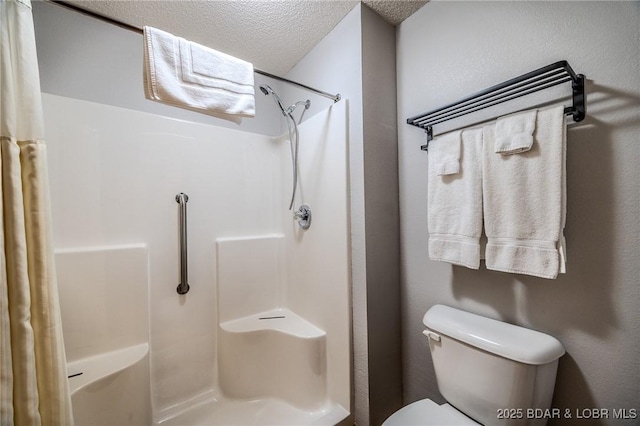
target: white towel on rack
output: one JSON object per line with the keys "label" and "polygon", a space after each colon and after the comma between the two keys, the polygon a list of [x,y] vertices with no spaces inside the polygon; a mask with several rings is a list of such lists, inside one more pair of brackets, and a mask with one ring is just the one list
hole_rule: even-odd
{"label": "white towel on rack", "polygon": [[496,122],[495,131],[495,152],[504,155],[510,155],[525,152],[531,149],[533,142],[533,134],[536,125],[537,109],[526,111],[499,118]]}
{"label": "white towel on rack", "polygon": [[255,113],[254,77],[252,64],[152,27],[144,26],[144,86],[146,98],[152,100],[214,116],[240,123],[240,117],[253,117]]}
{"label": "white towel on rack", "polygon": [[483,195],[485,230],[488,240],[485,254],[486,268],[493,270],[531,275],[551,279],[556,278],[559,272],[565,272],[565,250],[563,233],[566,215],[566,129],[563,106],[538,111],[536,121],[533,144],[530,150],[516,155],[497,155],[493,148],[495,140],[496,126],[492,124],[484,127],[483,174]]}
{"label": "white towel on rack", "polygon": [[429,247],[429,257],[433,260],[443,261],[475,269],[479,269],[480,255],[480,246],[479,241],[482,231],[482,129],[469,129],[461,132],[459,172],[454,174],[439,174],[440,165],[439,160],[440,151],[448,151],[446,144],[452,141],[456,144],[456,138],[440,137],[431,141],[429,148],[428,215]]}
{"label": "white towel on rack", "polygon": [[459,130],[448,133],[437,138],[438,142],[438,148],[429,152],[434,168],[434,170],[438,176],[454,174],[459,173],[460,169],[461,135],[462,131]]}

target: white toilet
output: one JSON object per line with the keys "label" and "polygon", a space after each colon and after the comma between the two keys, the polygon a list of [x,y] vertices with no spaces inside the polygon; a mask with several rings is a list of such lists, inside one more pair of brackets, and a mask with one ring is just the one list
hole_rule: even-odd
{"label": "white toilet", "polygon": [[404,407],[393,414],[384,422],[382,426],[455,425],[523,425],[546,424],[554,389],[558,360],[565,352],[561,343],[553,337],[542,333],[441,305],[435,305],[424,314],[423,322],[427,329],[423,332],[428,338],[439,390],[449,404],[439,405],[428,399],[421,400]]}

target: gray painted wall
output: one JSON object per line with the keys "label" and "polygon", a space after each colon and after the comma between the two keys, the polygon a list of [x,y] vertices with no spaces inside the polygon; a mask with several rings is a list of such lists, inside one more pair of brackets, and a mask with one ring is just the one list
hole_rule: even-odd
{"label": "gray painted wall", "polygon": [[[404,403],[427,397],[443,402],[437,388],[426,341],[421,333],[423,313],[433,304],[442,303],[546,332],[559,338],[568,352],[560,361],[553,406],[572,410],[575,420],[575,409],[604,408],[640,408],[640,257],[640,139],[640,2],[430,2],[400,26],[397,33],[398,104],[400,184]],[[425,132],[405,124],[406,118],[438,107],[492,85],[561,59],[567,59],[576,71],[587,75],[588,119],[569,127],[567,168],[568,210],[566,233],[568,249],[568,273],[552,280],[480,270],[476,271],[428,260],[426,219],[427,203],[427,155],[419,151]],[[589,424],[623,424],[618,420],[593,420]],[[510,111],[508,104],[498,108],[498,114]],[[556,420],[549,423],[558,424],[567,420]],[[637,424],[638,418],[626,423]]]}
{"label": "gray painted wall", "polygon": [[402,406],[401,335],[400,319],[399,210],[398,191],[396,103],[396,46],[395,27],[386,22],[368,7],[362,6],[362,52],[364,131],[364,175],[366,246],[366,292],[368,339],[370,425],[379,425],[390,415]]}

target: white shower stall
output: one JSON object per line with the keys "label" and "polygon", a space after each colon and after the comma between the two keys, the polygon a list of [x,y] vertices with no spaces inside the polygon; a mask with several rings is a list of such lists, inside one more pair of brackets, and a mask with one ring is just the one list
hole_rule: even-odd
{"label": "white shower stall", "polygon": [[[345,99],[307,118],[300,126],[299,183],[294,209],[306,202],[312,208],[312,227],[303,231],[287,208],[292,175],[288,136],[276,137],[206,124],[44,93],[44,106],[59,287],[76,424],[225,424],[304,424],[335,425],[351,415],[350,261],[348,208],[347,103]],[[175,291],[180,279],[179,210],[175,197],[180,192],[187,194],[189,293],[181,296]]]}

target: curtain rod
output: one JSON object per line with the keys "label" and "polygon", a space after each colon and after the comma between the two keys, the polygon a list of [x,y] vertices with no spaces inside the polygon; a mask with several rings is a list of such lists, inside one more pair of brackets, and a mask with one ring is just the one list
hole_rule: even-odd
{"label": "curtain rod", "polygon": [[[114,19],[82,8],[63,0],[48,0],[49,2],[69,9],[85,15],[136,33],[143,34],[143,29]],[[254,72],[277,80],[297,86],[333,100],[334,102],[338,102],[341,98],[340,94],[332,94],[318,90],[309,86],[278,76],[256,68],[254,68]]]}

